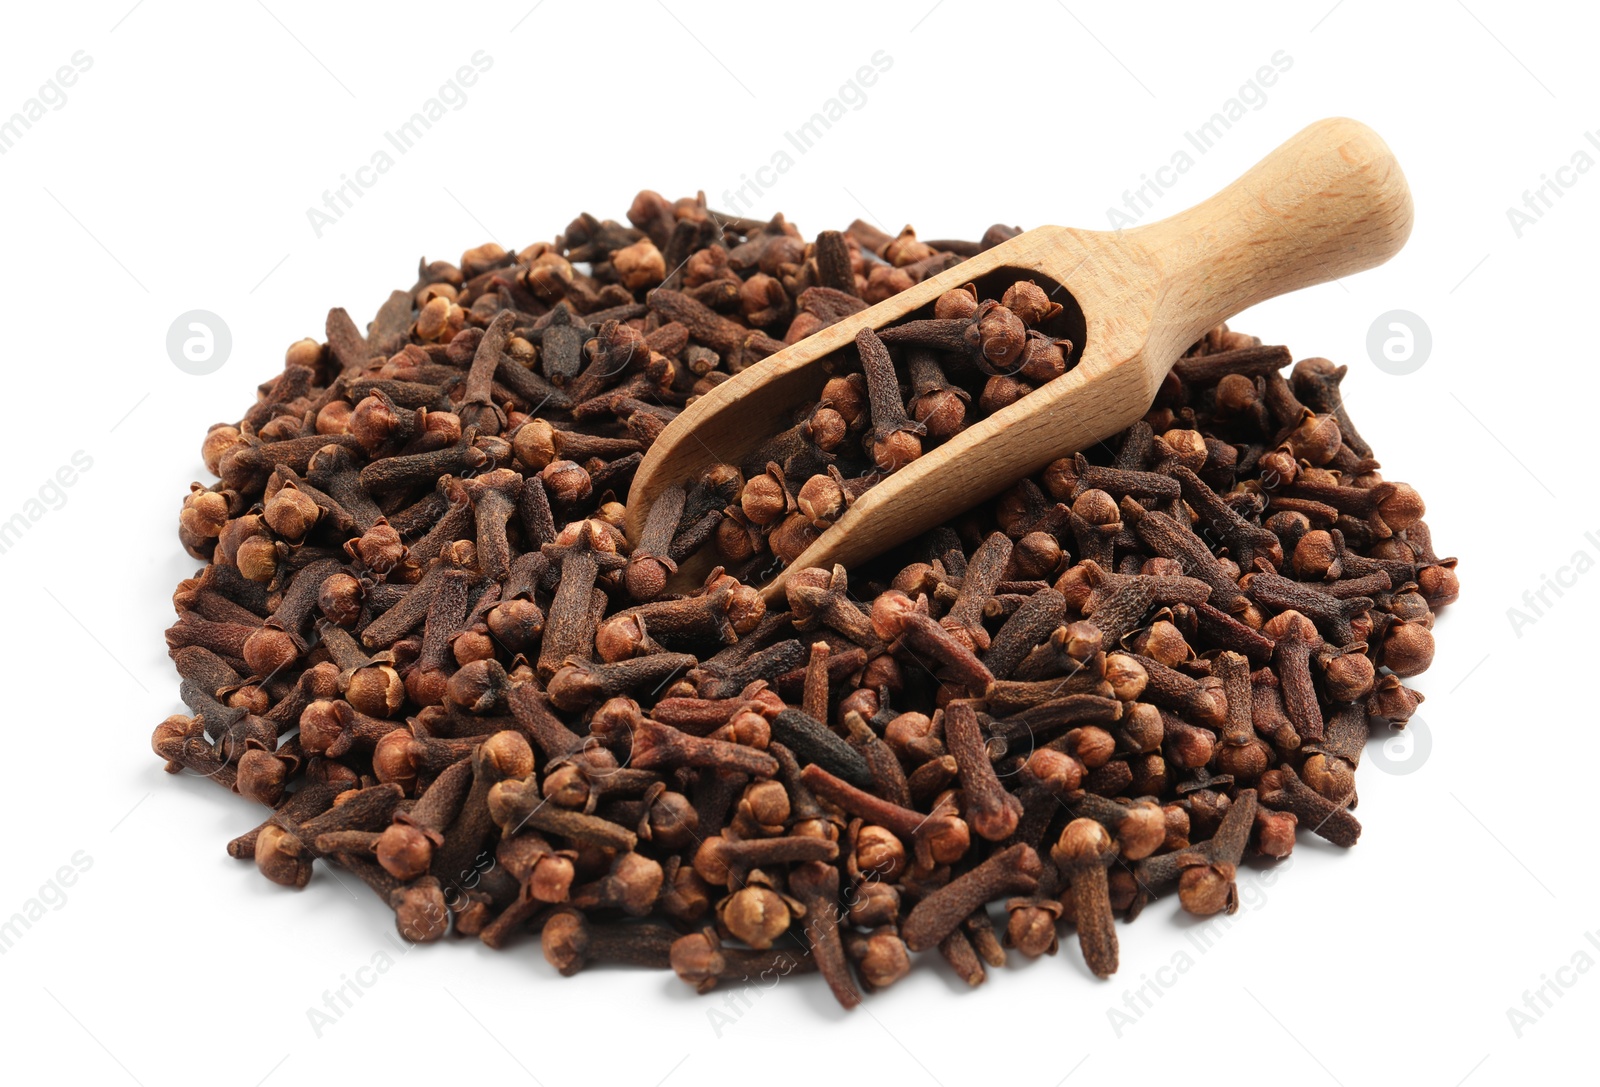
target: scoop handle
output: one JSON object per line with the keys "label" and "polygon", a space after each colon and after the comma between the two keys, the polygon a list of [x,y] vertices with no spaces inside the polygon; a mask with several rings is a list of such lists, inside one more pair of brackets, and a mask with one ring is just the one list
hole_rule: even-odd
{"label": "scoop handle", "polygon": [[1316,121],[1285,142],[1230,185],[1202,203],[1166,219],[1127,231],[1124,239],[1145,248],[1161,282],[1155,327],[1168,326],[1185,346],[1208,329],[1254,304],[1300,288],[1333,280],[1383,263],[1403,246],[1413,226],[1413,205],[1406,179],[1387,144],[1367,126],[1345,117]]}

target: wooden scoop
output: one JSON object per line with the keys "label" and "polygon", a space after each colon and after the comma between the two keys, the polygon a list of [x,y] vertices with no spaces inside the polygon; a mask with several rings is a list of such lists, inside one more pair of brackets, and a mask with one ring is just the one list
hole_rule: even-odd
{"label": "wooden scoop", "polygon": [[[670,485],[689,482],[712,463],[740,464],[762,443],[790,425],[793,408],[817,397],[827,377],[819,360],[852,342],[862,326],[881,328],[922,309],[950,288],[992,277],[997,292],[1015,278],[1032,278],[1065,305],[1074,329],[1076,367],[995,414],[983,419],[871,487],[787,569],[850,565],[869,559],[979,503],[1054,460],[1122,431],[1146,413],[1170,367],[1205,331],[1257,302],[1379,265],[1401,249],[1412,228],[1413,208],[1407,183],[1389,148],[1376,133],[1354,120],[1338,118],[1319,121],[1288,140],[1226,189],[1187,211],[1132,230],[1105,232],[1048,226],[1032,229],[805,339],[743,371],[688,407],[658,436],[636,473],[627,502],[627,533],[636,543],[654,497]],[[763,589],[769,599],[784,591],[785,570]]]}

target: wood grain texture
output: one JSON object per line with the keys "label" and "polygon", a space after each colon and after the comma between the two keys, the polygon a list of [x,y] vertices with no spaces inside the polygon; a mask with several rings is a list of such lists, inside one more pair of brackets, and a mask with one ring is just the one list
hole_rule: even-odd
{"label": "wood grain texture", "polygon": [[[671,483],[686,482],[715,462],[740,463],[751,450],[786,426],[794,407],[817,396],[827,376],[817,361],[851,342],[861,327],[881,328],[930,303],[945,291],[1004,267],[1033,271],[1064,286],[1083,311],[1087,330],[1082,359],[1072,370],[997,413],[978,422],[869,490],[789,568],[861,563],[969,508],[1050,462],[1121,431],[1144,414],[1173,362],[1206,330],[1262,300],[1379,265],[1400,250],[1412,229],[1412,202],[1404,176],[1382,138],[1359,122],[1338,118],[1319,121],[1291,138],[1227,188],[1197,206],[1161,221],[1127,231],[1103,232],[1046,226],[1031,230],[820,332],[740,373],[691,405],[658,437],[636,474],[627,502],[627,532],[635,540],[654,496]],[[770,598],[782,592],[785,575],[780,573],[764,590]]]}

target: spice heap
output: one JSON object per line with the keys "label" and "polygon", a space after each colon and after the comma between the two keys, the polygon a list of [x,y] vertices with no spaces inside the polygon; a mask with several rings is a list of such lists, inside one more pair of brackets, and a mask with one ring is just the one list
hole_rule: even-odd
{"label": "spice heap", "polygon": [[[936,441],[969,402],[931,377],[939,365],[984,365],[948,336],[954,324],[1018,327],[1049,321],[1026,283],[985,304],[966,291],[944,295],[934,316],[861,339],[826,393],[798,426],[834,411],[845,432],[818,472],[719,465],[657,503],[635,547],[620,532],[627,483],[644,450],[685,404],[746,364],[1016,233],[992,227],[981,243],[923,242],[857,224],[806,243],[787,222],[733,219],[644,192],[623,225],[582,216],[554,241],[511,254],[492,244],[422,267],[416,284],[389,297],[364,336],[342,309],[329,313],[325,343],[300,341],[239,423],[211,428],[202,453],[218,484],[193,487],[180,516],[180,539],[207,566],[178,587],[168,642],[189,710],[158,725],[152,743],[171,771],[203,775],[272,810],[227,848],[283,886],[304,886],[318,861],[346,869],[385,897],[405,938],[477,937],[494,948],[537,939],[563,975],[606,961],[670,968],[695,987],[816,970],[846,1008],[910,970],[911,953],[934,949],[971,985],[1009,956],[1055,953],[1061,926],[1072,925],[1088,968],[1104,978],[1118,965],[1115,923],[1170,889],[1196,915],[1236,909],[1236,868],[1249,857],[1283,858],[1303,831],[1347,847],[1357,840],[1354,774],[1370,729],[1403,727],[1422,697],[1401,682],[1429,666],[1434,610],[1456,599],[1455,561],[1435,555],[1416,491],[1384,480],[1338,395],[1343,368],[1267,346],[1219,326],[1180,359],[1145,419],[1093,451],[1059,460],[992,501],[859,570],[794,570],[783,608],[769,608],[734,567],[679,593],[676,564],[713,539],[743,539],[753,564],[795,514],[815,523],[818,477],[851,492],[839,461],[902,457],[908,417]],[[1037,351],[1064,370],[1071,349],[1023,330],[1018,358]],[[904,343],[910,416],[883,343]]]}

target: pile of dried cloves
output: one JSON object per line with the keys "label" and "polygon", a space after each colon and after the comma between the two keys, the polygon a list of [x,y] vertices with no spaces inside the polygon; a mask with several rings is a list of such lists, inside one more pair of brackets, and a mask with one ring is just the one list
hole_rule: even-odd
{"label": "pile of dried cloves", "polygon": [[[755,222],[642,192],[621,224],[580,215],[554,242],[511,253],[491,244],[422,267],[412,287],[392,293],[364,334],[341,308],[329,313],[325,342],[301,340],[238,424],[213,426],[202,445],[215,485],[195,484],[180,513],[180,540],[206,567],[178,587],[168,642],[189,711],[160,723],[152,743],[170,771],[206,775],[271,811],[227,848],[279,884],[304,886],[318,861],[352,872],[385,898],[410,941],[474,936],[495,947],[535,941],[563,975],[600,961],[670,968],[696,988],[816,970],[844,1006],[908,973],[912,953],[933,949],[971,985],[1008,957],[1052,954],[1067,924],[1095,975],[1117,969],[1116,923],[1165,890],[1196,915],[1235,909],[1237,868],[1248,856],[1285,857],[1302,830],[1347,847],[1357,840],[1354,773],[1370,729],[1404,727],[1422,696],[1402,684],[1431,663],[1433,611],[1457,598],[1456,562],[1436,556],[1415,490],[1386,481],[1339,398],[1342,368],[1267,345],[1219,326],[1180,359],[1145,419],[1093,451],[1059,460],[989,503],[856,570],[793,570],[781,610],[745,582],[829,522],[871,481],[960,429],[974,400],[985,413],[1065,371],[1073,360],[1046,291],[1023,279],[994,292],[947,291],[930,316],[867,334],[835,357],[831,384],[752,465],[719,465],[659,502],[634,548],[621,533],[627,485],[646,448],[684,406],[748,364],[1016,234],[995,226],[977,243],[890,237],[863,223],[807,241],[781,217]],[[708,545],[727,563],[684,587],[678,564]]]}

